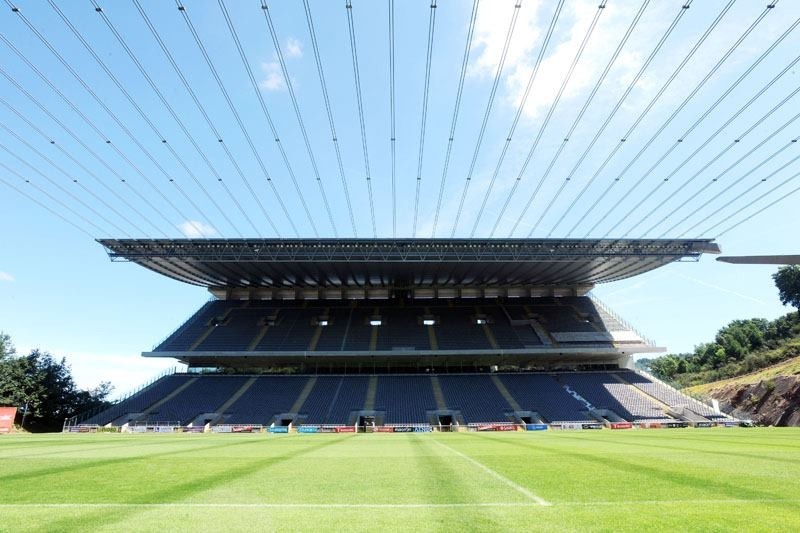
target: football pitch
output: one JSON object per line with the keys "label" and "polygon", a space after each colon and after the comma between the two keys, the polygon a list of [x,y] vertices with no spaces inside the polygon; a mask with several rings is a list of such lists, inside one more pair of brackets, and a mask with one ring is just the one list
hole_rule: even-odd
{"label": "football pitch", "polygon": [[707,429],[492,433],[270,435],[266,434],[92,434],[10,435],[0,437],[0,531],[259,531],[380,530],[505,531],[560,530],[588,531],[694,530],[800,531],[800,428]]}

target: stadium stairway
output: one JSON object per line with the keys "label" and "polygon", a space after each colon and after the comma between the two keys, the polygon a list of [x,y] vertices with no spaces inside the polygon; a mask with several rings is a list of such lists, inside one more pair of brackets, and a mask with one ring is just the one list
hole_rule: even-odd
{"label": "stadium stairway", "polygon": [[312,376],[306,383],[300,394],[293,404],[289,411],[292,413],[297,413],[301,412],[303,406],[310,395],[317,381],[317,376]]}
{"label": "stadium stairway", "polygon": [[198,376],[190,379],[175,389],[169,394],[160,400],[150,406],[137,417],[130,421],[146,420],[150,413],[154,412],[163,405],[166,404],[200,379]]}
{"label": "stadium stairway", "polygon": [[215,414],[216,415],[210,422],[211,426],[221,421],[228,409],[257,381],[258,377],[251,377],[223,404],[218,408]]}
{"label": "stadium stairway", "polygon": [[375,406],[375,402],[377,390],[378,376],[372,375],[369,379],[367,390],[365,398],[363,410],[368,411],[374,410]]}
{"label": "stadium stairway", "polygon": [[431,382],[433,393],[437,408],[439,411],[447,410],[447,406],[441,386],[440,382],[437,376],[431,376]]}
{"label": "stadium stairway", "polygon": [[497,388],[500,393],[508,403],[511,408],[516,412],[521,412],[523,410],[520,405],[513,397],[509,390],[505,386],[497,375],[493,374],[492,373],[491,378],[494,384]]}
{"label": "stadium stairway", "polygon": [[267,333],[270,328],[269,324],[264,324],[259,330],[253,339],[247,347],[247,351],[254,351],[255,349],[260,343]]}
{"label": "stadium stairway", "polygon": [[216,320],[212,319],[206,329],[194,343],[190,347],[188,351],[193,351],[205,341],[209,336],[214,331],[218,324],[223,324],[228,318],[231,313],[234,309],[233,307],[229,307],[222,315],[216,318]]}

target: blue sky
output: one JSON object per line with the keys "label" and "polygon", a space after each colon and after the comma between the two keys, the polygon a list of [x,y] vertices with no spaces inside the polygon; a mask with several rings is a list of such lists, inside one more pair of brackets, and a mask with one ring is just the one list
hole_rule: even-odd
{"label": "blue sky", "polygon": [[[764,2],[672,2],[648,3],[594,96],[592,91],[642,4],[638,2],[565,1],[549,34],[559,2],[480,2],[446,174],[444,168],[472,6],[468,1],[441,1],[436,7],[424,139],[421,143],[431,2],[395,2],[395,196],[392,185],[388,2],[353,1],[352,13],[356,38],[368,165],[364,153],[345,2],[309,1],[342,162],[340,170],[302,2],[269,2],[271,20],[288,75],[287,81],[259,1],[228,2],[227,10],[280,142],[276,141],[216,1],[186,1],[186,10],[271,180],[271,186],[196,45],[182,15],[171,2],[139,1],[224,143],[220,143],[132,3],[97,2],[169,105],[165,107],[90,1],[54,3],[142,110],[138,112],[48,2],[16,2],[20,12],[99,98],[101,105],[9,7],[0,14],[2,69],[0,80],[0,329],[12,335],[20,352],[37,346],[68,357],[82,386],[109,379],[124,392],[171,363],[137,357],[172,331],[209,297],[201,288],[182,285],[129,264],[111,264],[93,237],[263,236],[354,236],[367,237],[376,236],[421,237],[437,236],[518,237],[716,237],[726,255],[798,253],[796,194],[726,232],[731,227],[799,186],[797,98],[800,3],[783,0],[765,13]],[[643,276],[597,288],[594,293],[646,335],[672,351],[688,351],[731,319],[785,314],[770,277],[775,267],[733,266],[706,257],[698,263],[676,263]],[[490,98],[514,11],[517,16],[491,105]],[[75,110],[8,47],[9,42],[61,92]],[[569,69],[596,15],[597,22],[572,73]],[[312,160],[288,88],[295,92]],[[679,15],[658,53],[647,59]],[[780,38],[780,42],[750,71],[750,67]]]}

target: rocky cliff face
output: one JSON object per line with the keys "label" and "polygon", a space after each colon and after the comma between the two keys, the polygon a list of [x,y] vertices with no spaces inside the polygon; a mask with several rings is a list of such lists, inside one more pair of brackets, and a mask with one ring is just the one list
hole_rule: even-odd
{"label": "rocky cliff face", "polygon": [[754,422],[761,425],[788,426],[800,426],[800,376],[779,376],[759,381],[752,384],[730,384],[715,388],[709,391],[710,396],[718,400],[722,409],[728,411],[735,409],[741,412],[748,413]]}

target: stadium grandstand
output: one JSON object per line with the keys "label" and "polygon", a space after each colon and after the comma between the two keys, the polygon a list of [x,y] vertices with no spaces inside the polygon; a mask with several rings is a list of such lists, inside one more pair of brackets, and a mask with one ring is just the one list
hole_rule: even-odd
{"label": "stadium grandstand", "polygon": [[677,260],[696,260],[702,253],[720,253],[712,240],[394,239],[234,240],[100,239],[113,261],[130,261],[172,278],[208,288],[212,298],[144,357],[174,358],[186,365],[186,372],[167,374],[106,410],[79,420],[83,425],[217,427],[246,426],[251,427],[374,430],[385,428],[454,430],[472,426],[505,429],[579,426],[590,428],[644,425],[681,427],[729,422],[733,419],[632,368],[634,354],[662,351],[589,294],[594,284],[631,277]]}

